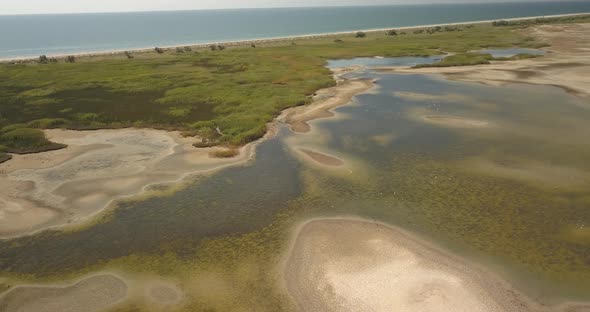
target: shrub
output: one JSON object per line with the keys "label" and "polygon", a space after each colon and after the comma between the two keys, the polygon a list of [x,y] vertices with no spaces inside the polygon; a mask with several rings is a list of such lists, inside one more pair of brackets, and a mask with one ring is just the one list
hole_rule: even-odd
{"label": "shrub", "polygon": [[210,157],[217,158],[231,158],[236,156],[239,155],[239,150],[235,148],[229,148],[227,149],[216,149],[212,151],[209,153]]}
{"label": "shrub", "polygon": [[0,137],[0,143],[5,146],[8,152],[23,154],[26,153],[31,153],[59,149],[65,147],[65,145],[51,142],[46,138],[44,132],[38,129],[24,128],[20,128],[2,134]]}
{"label": "shrub", "polygon": [[130,59],[134,58],[129,51],[124,51],[124,55],[129,59]]}
{"label": "shrub", "polygon": [[184,53],[184,49],[180,47],[176,47],[176,53]]}
{"label": "shrub", "polygon": [[66,62],[69,63],[75,63],[75,56],[69,55],[71,56],[67,56],[66,58]]}
{"label": "shrub", "polygon": [[45,55],[41,55],[39,58],[39,63],[45,64],[49,62],[49,60],[47,56]]}
{"label": "shrub", "polygon": [[18,129],[23,128],[27,128],[27,124],[24,124],[20,123],[18,124],[14,124],[6,126],[1,129],[0,128],[0,133],[5,133]]}
{"label": "shrub", "polygon": [[334,42],[337,43],[341,43],[344,41],[340,39],[335,39]]}
{"label": "shrub", "polygon": [[210,45],[210,47],[209,47],[211,51],[216,51],[218,49],[217,45]]}
{"label": "shrub", "polygon": [[398,34],[399,33],[395,30],[389,30],[387,33],[388,36],[397,36]]}
{"label": "shrub", "polygon": [[256,48],[256,44],[254,43],[252,43],[251,46],[252,48]]}
{"label": "shrub", "polygon": [[509,26],[510,24],[509,22],[504,20],[499,20],[501,21],[494,21],[492,22],[492,26],[496,27],[503,26]]}
{"label": "shrub", "polygon": [[159,54],[165,53],[163,52],[165,51],[161,48],[157,47],[156,46],[154,50]]}
{"label": "shrub", "polygon": [[45,129],[56,128],[65,125],[67,122],[67,120],[62,118],[43,118],[45,119],[40,119],[32,121],[27,124],[28,127]]}
{"label": "shrub", "polygon": [[358,38],[364,38],[368,35],[365,34],[367,33],[361,32],[360,31],[356,33],[355,37]]}
{"label": "shrub", "polygon": [[191,52],[192,50],[192,48],[188,46],[183,47],[184,51],[187,52]]}
{"label": "shrub", "polygon": [[224,50],[225,48],[226,47],[222,45],[218,45],[217,49],[218,47],[218,50]]}

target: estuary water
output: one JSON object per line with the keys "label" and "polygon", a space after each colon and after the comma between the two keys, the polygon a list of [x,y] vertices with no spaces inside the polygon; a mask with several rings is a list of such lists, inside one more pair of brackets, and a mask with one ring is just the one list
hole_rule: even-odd
{"label": "estuary water", "polygon": [[[240,284],[244,268],[251,268],[253,263],[227,262],[234,254],[247,261],[248,255],[280,252],[280,248],[264,249],[285,238],[286,228],[273,232],[273,225],[284,223],[291,225],[311,217],[353,215],[393,224],[430,239],[469,259],[486,265],[540,301],[550,303],[563,299],[590,299],[590,267],[588,263],[590,240],[590,145],[587,139],[590,134],[590,103],[555,87],[513,84],[500,87],[449,81],[434,75],[378,73],[367,68],[346,74],[347,78],[376,80],[376,88],[354,98],[353,102],[335,110],[336,116],[311,122],[312,130],[307,134],[292,133],[286,125],[280,125],[277,135],[259,144],[255,159],[249,164],[226,169],[209,177],[201,177],[182,190],[165,196],[121,203],[106,217],[88,226],[66,232],[48,231],[31,236],[0,242],[0,275],[51,276],[111,267],[161,274],[158,264],[162,260],[165,275],[175,275],[170,263],[207,268],[204,277],[197,274],[177,276],[185,285],[207,276],[216,264],[229,276],[238,276],[233,287],[240,293],[248,293],[253,284]],[[262,271],[273,271],[272,263],[256,262]],[[327,157],[341,161],[322,163]],[[203,240],[217,243],[204,247]],[[187,290],[186,296],[200,296]]]}
{"label": "estuary water", "polygon": [[384,28],[522,17],[590,12],[590,1],[543,1],[532,3],[439,4],[345,7],[213,10],[187,11],[118,13],[29,15],[3,15],[0,7],[0,59],[32,56],[133,49],[151,47],[254,39]]}

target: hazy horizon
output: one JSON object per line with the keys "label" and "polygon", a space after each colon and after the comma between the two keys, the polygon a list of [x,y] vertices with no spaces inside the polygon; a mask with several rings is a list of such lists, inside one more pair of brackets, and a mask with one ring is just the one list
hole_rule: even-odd
{"label": "hazy horizon", "polygon": [[[55,0],[51,1],[37,0],[7,0],[2,9],[0,15],[19,15],[52,14],[99,13],[151,12],[158,11],[183,11],[206,10],[241,9],[286,8],[327,7],[398,5],[456,4],[477,3],[536,2],[560,2],[555,0],[424,0],[407,1],[403,0],[374,0],[368,3],[358,0],[346,0],[342,1],[334,0],[302,0],[298,1],[290,0],[275,1],[269,0],[220,0],[216,1],[208,0],[173,0],[169,1],[157,0],[128,0],[123,3],[119,0],[104,0],[99,2],[92,0],[80,0],[73,3],[67,0]],[[587,2],[583,0],[572,0],[580,2]]]}

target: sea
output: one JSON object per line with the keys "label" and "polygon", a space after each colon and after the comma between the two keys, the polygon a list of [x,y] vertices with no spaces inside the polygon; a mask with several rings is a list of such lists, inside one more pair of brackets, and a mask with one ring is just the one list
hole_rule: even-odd
{"label": "sea", "polygon": [[339,7],[246,9],[109,13],[17,15],[3,15],[0,6],[0,59],[46,55],[57,55],[118,50],[129,50],[153,47],[196,44],[340,32],[459,22],[590,12],[590,1],[539,1],[535,2],[474,3]]}

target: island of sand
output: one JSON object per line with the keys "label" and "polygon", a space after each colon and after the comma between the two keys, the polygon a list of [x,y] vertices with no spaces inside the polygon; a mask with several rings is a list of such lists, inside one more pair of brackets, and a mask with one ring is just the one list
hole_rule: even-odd
{"label": "island of sand", "polygon": [[376,311],[463,311],[467,312],[486,311],[492,312],[509,311],[585,311],[589,306],[566,305],[548,308],[533,301],[517,291],[500,278],[462,259],[452,255],[398,228],[366,220],[344,219],[317,219],[306,222],[298,228],[292,247],[287,256],[283,270],[285,285],[300,311]]}

